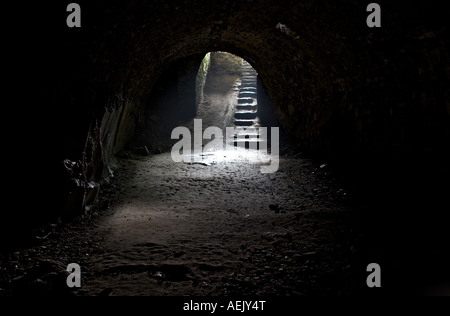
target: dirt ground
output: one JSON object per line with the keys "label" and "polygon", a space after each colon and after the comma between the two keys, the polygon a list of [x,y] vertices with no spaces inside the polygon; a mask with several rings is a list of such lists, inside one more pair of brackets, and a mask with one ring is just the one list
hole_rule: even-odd
{"label": "dirt ground", "polygon": [[75,293],[79,295],[98,295],[108,290],[110,295],[261,295],[346,294],[353,290],[354,266],[352,260],[356,252],[355,236],[349,223],[350,211],[345,205],[345,192],[328,180],[326,171],[306,160],[297,158],[282,158],[279,172],[272,175],[261,175],[259,168],[244,161],[227,161],[208,166],[193,164],[173,164],[168,153],[145,158],[120,160],[121,170],[114,181],[103,193],[101,202],[90,218],[86,218],[55,233],[40,245],[12,254],[11,259],[15,263],[13,284],[26,283],[28,288],[17,287],[16,291],[28,290],[48,286],[47,279],[64,270],[66,265],[73,262],[81,264],[83,287]]}
{"label": "dirt ground", "polygon": [[[46,238],[33,246],[4,255],[1,268],[0,295],[43,294],[64,294],[85,296],[108,295],[185,296],[255,295],[259,296],[332,295],[358,294],[365,285],[365,272],[360,260],[362,233],[355,228],[355,209],[351,207],[351,196],[325,164],[307,159],[282,148],[279,169],[275,174],[262,174],[260,168],[262,163],[244,150],[229,149],[206,155],[205,164],[173,163],[169,152],[148,156],[129,155],[119,159],[115,177],[103,187],[98,203],[84,216],[69,225],[52,228]],[[211,126],[225,127],[230,123],[238,92],[236,81],[228,78],[232,84],[228,90],[216,82],[211,82],[198,116],[203,119],[204,127]],[[82,287],[78,289],[68,289],[65,283],[67,275],[66,268],[70,262],[81,265]]]}

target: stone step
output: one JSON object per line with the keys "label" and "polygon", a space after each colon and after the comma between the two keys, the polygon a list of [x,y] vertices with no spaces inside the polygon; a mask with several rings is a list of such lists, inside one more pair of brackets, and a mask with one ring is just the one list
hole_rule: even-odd
{"label": "stone step", "polygon": [[239,98],[238,100],[238,104],[252,104],[254,103],[254,99],[250,98]]}
{"label": "stone step", "polygon": [[235,134],[232,136],[234,140],[239,139],[237,138],[255,140],[261,140],[263,139],[259,133],[257,128],[251,127],[236,127],[235,130]]}
{"label": "stone step", "polygon": [[235,140],[233,143],[234,147],[249,149],[251,149],[250,148],[259,150],[259,149],[263,148],[267,148],[266,141],[262,140],[249,140],[241,141]]}
{"label": "stone step", "polygon": [[253,126],[256,124],[255,120],[251,119],[235,119],[234,124],[237,126],[244,126],[248,127]]}
{"label": "stone step", "polygon": [[244,120],[252,120],[257,118],[258,114],[255,112],[237,112],[234,117],[239,120],[243,119]]}
{"label": "stone step", "polygon": [[255,87],[243,87],[245,88],[240,88],[240,91],[243,92],[255,92],[255,93],[257,92],[257,88]]}
{"label": "stone step", "polygon": [[250,127],[235,127],[234,132],[234,137],[236,137],[242,135],[247,136],[251,138],[260,138],[260,132],[258,127],[254,126]]}
{"label": "stone step", "polygon": [[255,128],[249,127],[251,128],[245,127],[239,127],[235,129],[234,139],[236,139],[238,137],[247,137],[250,139],[257,139],[261,138],[261,137],[257,129]]}
{"label": "stone step", "polygon": [[249,103],[237,104],[236,107],[237,110],[251,110],[256,111],[258,107],[257,104],[256,100],[255,102],[251,103]]}
{"label": "stone step", "polygon": [[248,127],[258,127],[257,96],[257,77],[258,75],[255,69],[247,62],[243,60],[241,67],[241,81],[238,103],[236,107],[235,118],[235,126],[242,127],[242,130],[238,131],[236,137],[237,139],[237,135],[244,135],[248,138],[245,142],[247,149],[250,142],[254,142],[258,143],[261,141],[257,133],[244,130]]}
{"label": "stone step", "polygon": [[255,104],[243,104],[241,105],[237,105],[236,109],[239,110],[257,110],[257,105]]}
{"label": "stone step", "polygon": [[242,83],[240,87],[241,89],[244,88],[255,88],[255,89],[257,88],[256,83],[256,82],[252,83]]}
{"label": "stone step", "polygon": [[240,104],[238,100],[238,105],[249,106],[257,106],[258,103],[256,98],[244,98],[239,100],[241,100],[242,100]]}
{"label": "stone step", "polygon": [[241,91],[238,96],[240,98],[257,98],[257,93],[255,92]]}
{"label": "stone step", "polygon": [[244,135],[243,135],[239,137],[235,137],[231,140],[229,141],[235,142],[235,143],[240,141],[241,142],[265,142],[266,140],[255,137],[244,137]]}
{"label": "stone step", "polygon": [[268,140],[262,138],[256,137],[249,135],[242,135],[238,136],[236,135],[231,139],[228,141],[231,142],[245,141],[252,142],[264,142]]}
{"label": "stone step", "polygon": [[[253,87],[249,87],[251,88],[255,88],[256,91],[256,85]],[[241,82],[241,87],[242,85],[242,80]]]}
{"label": "stone step", "polygon": [[249,109],[236,109],[236,113],[257,113],[257,109],[256,108],[258,107],[254,106]]}
{"label": "stone step", "polygon": [[257,137],[253,137],[249,135],[239,135],[241,136],[234,135],[236,136],[229,140],[234,142],[241,141],[258,142],[263,142],[267,140]]}

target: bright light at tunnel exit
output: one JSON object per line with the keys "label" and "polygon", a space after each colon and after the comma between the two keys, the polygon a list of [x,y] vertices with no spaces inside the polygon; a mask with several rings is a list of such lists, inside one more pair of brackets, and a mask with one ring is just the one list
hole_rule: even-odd
{"label": "bright light at tunnel exit", "polygon": [[[193,138],[190,130],[186,127],[176,127],[172,132],[171,138],[174,140],[180,139],[172,148],[171,155],[173,162],[198,163],[206,163],[209,161],[217,162],[222,161],[240,161],[244,160],[256,164],[261,164],[261,173],[268,174],[277,172],[279,167],[279,127],[271,127],[271,142],[270,155],[268,151],[268,145],[267,128],[263,127],[257,128],[227,127],[224,140],[223,131],[217,127],[208,127],[203,133],[202,119],[194,119],[194,133]],[[260,142],[252,142],[247,138],[235,136],[240,131],[249,131],[253,131],[258,133]],[[203,145],[203,140],[212,140],[204,146]]]}

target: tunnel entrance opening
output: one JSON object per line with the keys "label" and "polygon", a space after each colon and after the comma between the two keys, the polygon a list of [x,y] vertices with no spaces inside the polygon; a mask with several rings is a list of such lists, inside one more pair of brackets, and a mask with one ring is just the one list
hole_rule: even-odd
{"label": "tunnel entrance opening", "polygon": [[206,54],[199,68],[196,80],[197,104],[196,118],[188,125],[189,131],[183,127],[177,128],[172,134],[172,139],[182,139],[173,146],[172,156],[176,162],[189,162],[216,163],[220,161],[240,161],[244,160],[253,164],[263,162],[268,163],[272,161],[268,155],[269,151],[277,153],[278,149],[273,151],[271,147],[272,142],[278,146],[279,136],[278,130],[273,131],[261,125],[258,97],[258,73],[247,61],[240,57],[227,52],[218,51]]}
{"label": "tunnel entrance opening", "polygon": [[243,59],[230,53],[224,52],[210,52],[204,57],[197,76],[197,99],[198,101],[196,119],[203,119],[203,126],[216,126],[222,129],[234,125],[234,116],[238,103],[238,93],[241,85],[242,67]]}
{"label": "tunnel entrance opening", "polygon": [[[248,149],[250,141],[258,143],[260,140],[256,130],[261,126],[258,115],[257,74],[256,70],[246,61],[242,58],[227,52],[213,52],[207,54],[202,64],[209,61],[209,65],[200,68],[198,78],[205,76],[205,80],[200,79],[196,82],[204,83],[204,87],[198,87],[197,91],[201,93],[200,97],[201,101],[198,107],[197,118],[206,120],[207,126],[216,126],[221,128],[224,132],[226,127],[238,127],[234,139],[240,137],[249,140],[245,143]],[[208,70],[206,74],[203,72],[206,67]],[[253,132],[244,132],[247,129]]]}
{"label": "tunnel entrance opening", "polygon": [[[215,51],[202,55],[193,55],[179,60],[168,67],[153,87],[145,102],[144,111],[144,118],[137,146],[139,153],[148,154],[156,154],[172,151],[179,142],[184,141],[179,146],[183,155],[183,149],[189,148],[185,154],[190,155],[195,149],[195,134],[200,134],[200,146],[209,150],[218,151],[229,149],[223,156],[229,158],[233,156],[247,159],[251,156],[255,156],[254,150],[271,152],[272,131],[270,127],[278,125],[266,122],[274,122],[275,112],[266,102],[259,103],[260,91],[264,94],[265,88],[256,71],[247,61],[240,57],[231,53],[222,51]],[[213,129],[222,133],[213,133],[204,139],[205,131]],[[183,133],[189,140],[185,139],[177,134],[178,128],[188,132]],[[201,119],[200,132],[196,127]],[[187,162],[188,158],[179,160]],[[278,136],[274,132],[273,137]]]}

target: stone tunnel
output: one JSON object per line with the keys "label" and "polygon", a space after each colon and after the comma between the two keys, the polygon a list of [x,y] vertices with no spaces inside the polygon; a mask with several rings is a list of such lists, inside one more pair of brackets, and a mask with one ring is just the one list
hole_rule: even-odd
{"label": "stone tunnel", "polygon": [[7,79],[12,96],[4,108],[5,169],[11,168],[5,201],[2,218],[2,239],[8,247],[28,240],[37,226],[49,223],[67,223],[87,212],[114,176],[117,155],[138,143],[142,131],[156,131],[160,127],[145,114],[159,91],[165,91],[182,77],[187,83],[188,102],[167,102],[171,107],[166,110],[182,117],[193,118],[197,110],[195,77],[205,55],[210,52],[225,51],[241,57],[255,69],[268,101],[273,107],[273,116],[292,148],[313,159],[325,161],[354,186],[360,199],[373,201],[373,211],[367,210],[367,218],[374,218],[372,229],[382,229],[388,220],[397,223],[400,235],[406,226],[422,222],[424,235],[433,232],[430,242],[437,248],[448,236],[444,219],[448,210],[448,169],[450,136],[449,39],[446,13],[442,4],[426,1],[378,1],[382,9],[382,28],[371,28],[366,25],[368,1],[341,0],[335,1],[284,1],[264,0],[208,1],[80,0],[81,28],[70,28],[65,24],[67,3],[36,3],[20,14],[21,27],[8,36],[8,60],[12,67]]}

